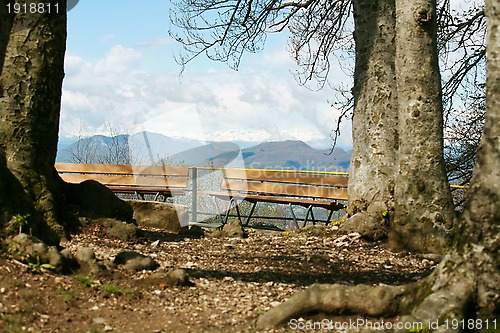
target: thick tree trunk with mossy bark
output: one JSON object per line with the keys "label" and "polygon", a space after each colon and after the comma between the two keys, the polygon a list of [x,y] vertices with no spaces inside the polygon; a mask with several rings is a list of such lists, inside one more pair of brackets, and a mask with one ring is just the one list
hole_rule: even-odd
{"label": "thick tree trunk with mossy bark", "polygon": [[345,229],[359,232],[366,238],[378,240],[387,236],[394,247],[413,251],[442,253],[449,244],[449,237],[455,217],[451,196],[444,169],[440,75],[437,61],[435,4],[431,1],[397,1],[385,0],[371,1],[359,0],[354,2],[355,14],[356,61],[354,93],[355,105],[353,121],[353,152],[349,181],[349,218],[344,225]]}
{"label": "thick tree trunk with mossy bark", "polygon": [[[53,11],[49,14],[20,13],[15,16],[5,54],[4,64],[0,82],[2,89],[0,100],[0,144],[5,155],[6,166],[22,187],[27,197],[34,205],[34,212],[29,217],[34,220],[31,226],[37,234],[43,234],[43,238],[50,243],[57,243],[59,238],[64,235],[64,227],[59,224],[57,213],[57,200],[56,195],[62,182],[55,172],[54,165],[57,147],[59,119],[62,85],[64,74],[64,59],[66,40],[66,1],[51,1],[59,3],[59,12]],[[6,200],[11,200],[11,193],[2,193]],[[28,7],[31,2],[27,1]]]}
{"label": "thick tree trunk with mossy bark", "polygon": [[[416,283],[404,286],[357,286],[333,285],[315,285],[291,297],[284,303],[274,308],[259,318],[257,324],[260,328],[275,326],[289,318],[295,318],[310,311],[322,311],[343,314],[348,313],[366,317],[387,318],[398,318],[398,322],[421,322],[426,331],[450,332],[469,331],[493,332],[498,330],[498,320],[495,327],[492,319],[498,319],[500,315],[500,274],[498,268],[500,264],[500,183],[500,102],[500,3],[491,0],[486,2],[486,11],[488,22],[487,102],[486,123],[474,170],[474,174],[469,192],[471,196],[466,206],[464,214],[458,224],[458,233],[453,242],[452,249],[445,257],[430,276]],[[454,329],[450,323],[454,318],[465,325],[464,329],[458,328]],[[430,327],[430,323],[440,325]]]}
{"label": "thick tree trunk with mossy bark", "polygon": [[[65,184],[58,175],[54,166],[57,148],[62,85],[64,74],[64,60],[66,40],[66,0],[53,0],[51,8],[59,8],[49,13],[20,13],[15,16],[6,42],[6,32],[2,29],[0,42],[5,55],[1,54],[3,62],[3,67],[0,79],[1,92],[0,97],[0,229],[4,229],[14,215],[28,216],[26,229],[31,229],[33,234],[49,244],[55,244],[77,225],[78,214],[93,217],[112,217],[128,221],[132,221],[132,209],[128,204],[116,198],[111,191],[96,183],[88,182],[81,185]],[[1,17],[7,16],[4,0],[0,12]],[[30,3],[37,3],[27,0],[28,8]]]}
{"label": "thick tree trunk with mossy bark", "polygon": [[450,189],[446,175],[443,154],[443,120],[440,73],[438,64],[436,22],[436,0],[396,0],[396,69],[399,119],[398,129],[399,143],[395,192],[395,209],[390,230],[389,239],[396,246],[402,245],[407,249],[419,249],[423,247],[432,252],[441,252],[449,243],[455,218],[455,213]]}
{"label": "thick tree trunk with mossy bark", "polygon": [[361,0],[354,3],[356,58],[354,86],[353,90],[355,101],[353,120],[353,151],[349,179],[349,219],[344,227],[359,232],[366,237],[375,240],[386,237],[389,219],[393,209],[394,201],[394,179],[397,148],[397,126],[398,114],[394,60],[396,52],[395,43],[395,0]]}
{"label": "thick tree trunk with mossy bark", "polygon": [[[7,167],[5,155],[3,149],[0,149],[0,231],[14,214],[26,215],[33,212],[33,205],[29,201],[24,192],[22,187]],[[0,0],[0,76],[3,70],[4,61],[12,25],[14,20],[14,14],[8,12],[7,4],[14,2],[12,1]],[[0,97],[2,97],[4,89],[0,80]]]}

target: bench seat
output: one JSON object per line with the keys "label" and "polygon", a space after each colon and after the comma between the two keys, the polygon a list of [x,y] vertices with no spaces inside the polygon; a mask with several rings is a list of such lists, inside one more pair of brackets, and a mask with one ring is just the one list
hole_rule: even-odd
{"label": "bench seat", "polygon": [[175,195],[184,195],[188,185],[188,177],[189,169],[185,167],[157,166],[137,166],[105,164],[87,164],[65,163],[56,163],[56,169],[63,180],[70,183],[80,183],[87,180],[92,180],[97,181],[116,193],[123,194],[134,194],[138,198],[144,199],[144,195],[154,195],[156,200],[160,195],[166,198]]}
{"label": "bench seat", "polygon": [[219,191],[206,192],[213,197],[217,207],[216,199],[229,201],[225,216],[219,215],[222,223],[226,224],[229,217],[229,211],[232,207],[236,207],[237,217],[241,220],[241,216],[238,206],[238,201],[246,201],[253,204],[245,225],[248,225],[257,203],[263,202],[289,205],[292,217],[287,219],[293,219],[297,227],[299,226],[293,207],[300,206],[308,208],[304,220],[304,226],[311,220],[314,224],[319,220],[315,219],[312,208],[317,207],[325,209],[329,212],[327,220],[321,221],[328,223],[334,211],[345,208],[348,197],[347,188],[348,177],[331,173],[313,173],[296,171],[292,172],[285,170],[281,171],[275,170],[227,169]]}

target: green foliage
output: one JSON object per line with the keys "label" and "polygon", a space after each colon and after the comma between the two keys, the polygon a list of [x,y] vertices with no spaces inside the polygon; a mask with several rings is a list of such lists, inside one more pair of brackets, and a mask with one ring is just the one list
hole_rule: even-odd
{"label": "green foliage", "polygon": [[40,263],[40,257],[38,256],[36,256],[36,258],[35,262],[29,262],[28,265],[32,268],[36,270],[40,269],[53,270],[53,271],[56,270],[56,267],[52,265],[47,263],[43,264]]}
{"label": "green foliage", "polygon": [[22,233],[22,232],[25,227],[29,225],[29,220],[30,214],[22,215],[20,214],[16,214],[18,215],[13,216],[8,224],[8,230],[13,231],[17,229],[19,230],[19,234]]}
{"label": "green foliage", "polygon": [[15,257],[17,258],[21,258],[25,256],[26,254],[18,250],[18,247],[19,243],[13,240],[8,244],[7,249],[8,253],[9,253]]}
{"label": "green foliage", "polygon": [[74,276],[75,280],[79,282],[82,286],[99,290],[107,294],[107,295],[124,296],[128,300],[139,298],[139,296],[134,290],[130,289],[123,289],[116,285],[112,284],[107,284],[103,285],[89,276],[78,274]]}

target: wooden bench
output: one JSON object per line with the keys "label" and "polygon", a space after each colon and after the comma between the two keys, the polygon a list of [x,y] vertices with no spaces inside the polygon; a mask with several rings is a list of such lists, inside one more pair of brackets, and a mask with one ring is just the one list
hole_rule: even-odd
{"label": "wooden bench", "polygon": [[189,168],[178,166],[133,166],[129,165],[95,164],[56,163],[56,169],[63,180],[70,183],[80,183],[87,180],[94,180],[104,185],[116,193],[123,194],[133,194],[138,198],[144,199],[145,194],[154,195],[155,202],[162,195],[165,199],[174,195],[183,195],[188,185],[188,178]]}
{"label": "wooden bench", "polygon": [[292,217],[287,219],[294,221],[297,227],[299,226],[293,207],[300,206],[307,208],[303,226],[312,221],[315,225],[317,221],[313,212],[314,207],[325,208],[328,212],[328,219],[320,221],[328,223],[334,211],[345,208],[348,197],[347,187],[348,183],[348,176],[331,173],[318,173],[282,170],[284,171],[249,169],[226,169],[220,192],[208,192],[213,198],[217,207],[217,198],[229,202],[225,217],[219,214],[222,223],[226,224],[232,207],[236,208],[237,216],[241,222],[241,215],[238,206],[238,202],[243,200],[253,204],[244,226],[248,225],[258,202],[263,202],[289,205]]}

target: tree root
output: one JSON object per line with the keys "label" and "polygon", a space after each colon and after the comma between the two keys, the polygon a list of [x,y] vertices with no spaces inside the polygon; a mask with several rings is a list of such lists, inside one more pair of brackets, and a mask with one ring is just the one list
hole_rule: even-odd
{"label": "tree root", "polygon": [[[400,322],[414,323],[419,322],[425,327],[433,326],[431,331],[448,332],[455,332],[451,326],[446,324],[446,320],[466,320],[487,319],[492,315],[498,315],[500,298],[499,293],[499,288],[489,285],[485,288],[477,287],[499,277],[490,266],[481,274],[474,263],[489,256],[467,251],[461,253],[455,251],[445,257],[432,274],[426,278],[412,284],[401,286],[390,286],[386,285],[374,286],[365,285],[349,286],[336,284],[330,285],[316,284],[307,289],[296,294],[282,304],[272,309],[259,318],[257,322],[257,327],[262,329],[276,326],[291,318],[296,318],[301,315],[316,311],[340,315],[357,315],[375,318],[393,318],[398,316]],[[480,289],[489,290],[484,296]],[[487,260],[482,260],[484,267]]]}
{"label": "tree root", "polygon": [[294,295],[284,303],[272,309],[259,318],[257,324],[258,328],[268,328],[273,327],[289,319],[309,312],[316,311],[339,314],[360,314],[372,317],[390,317],[400,314],[407,314],[409,310],[418,300],[420,295],[427,285],[427,281],[423,280],[413,284],[402,286],[391,286],[387,285],[375,286],[364,285],[350,286],[335,284],[331,285],[321,284],[314,284],[309,288]]}

